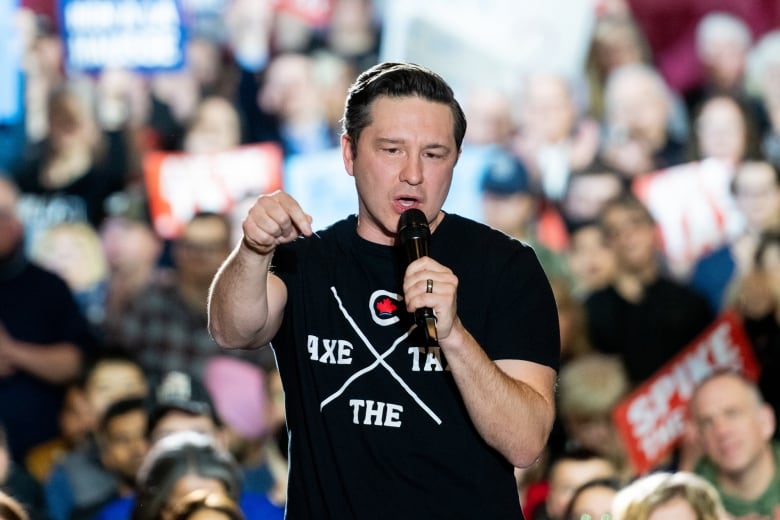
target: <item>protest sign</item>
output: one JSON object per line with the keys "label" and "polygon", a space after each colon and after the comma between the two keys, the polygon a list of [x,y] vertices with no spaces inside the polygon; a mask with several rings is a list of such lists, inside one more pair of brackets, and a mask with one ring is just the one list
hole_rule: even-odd
{"label": "protest sign", "polygon": [[727,368],[737,370],[753,380],[758,379],[759,367],[748,339],[742,327],[740,319],[735,313],[728,311],[723,314],[695,340],[668,362],[650,379],[645,382],[617,405],[613,411],[613,418],[635,470],[642,473],[652,468],[670,453],[684,432],[688,401],[697,383],[718,369]]}
{"label": "protest sign", "polygon": [[144,176],[154,228],[161,237],[168,239],[177,237],[185,225],[197,212],[207,211],[225,214],[237,203],[247,197],[255,196],[281,189],[283,156],[281,148],[276,144],[262,143],[239,147],[228,151],[198,154],[153,152],[144,157]]}
{"label": "protest sign", "polygon": [[662,247],[674,276],[684,278],[688,275],[696,260],[734,237],[743,229],[744,220],[736,207],[730,189],[733,170],[715,159],[688,163],[638,177],[633,184],[634,193],[646,206],[655,220],[661,235]]}
{"label": "protest sign", "polygon": [[179,69],[185,62],[185,33],[182,23],[181,9],[177,0],[60,0],[60,16],[68,70],[95,72],[107,68],[127,69],[139,71],[162,71]]}

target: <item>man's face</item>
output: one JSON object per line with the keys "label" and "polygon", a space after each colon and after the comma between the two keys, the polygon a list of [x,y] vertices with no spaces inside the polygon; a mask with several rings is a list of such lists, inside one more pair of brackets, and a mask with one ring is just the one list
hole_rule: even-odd
{"label": "man's face", "polygon": [[742,165],[736,175],[734,182],[734,191],[736,204],[745,217],[749,226],[755,229],[762,230],[777,222],[780,217],[780,187],[776,180],[774,171],[769,164],[762,162],[750,162]]}
{"label": "man's face", "polygon": [[194,415],[182,411],[172,410],[165,414],[165,416],[159,420],[151,434],[150,439],[152,443],[170,434],[185,431],[192,431],[216,438],[218,437],[218,429],[211,417],[204,415]]}
{"label": "man's face", "polygon": [[103,446],[101,450],[101,459],[106,467],[118,474],[128,482],[133,482],[136,474],[148,450],[148,445],[145,435],[147,424],[147,414],[142,410],[134,410],[123,415],[117,416],[110,420],[106,431],[103,435]]}
{"label": "man's face", "polygon": [[361,133],[356,146],[357,152],[353,154],[351,141],[345,135],[342,139],[342,154],[347,172],[355,178],[359,203],[359,215],[358,232],[361,237],[372,242],[389,245],[394,243],[399,217],[406,209],[417,208],[425,214],[433,230],[443,216],[440,211],[450,187],[454,167],[459,154],[453,135],[453,117],[449,106],[415,97],[390,98],[381,96],[372,103],[372,122]]}
{"label": "man's face", "polygon": [[635,272],[643,270],[656,262],[656,232],[654,223],[648,220],[642,212],[636,209],[619,207],[615,207],[608,210],[603,217],[603,226],[608,243],[615,253],[619,268],[629,272]]}
{"label": "man's face", "polygon": [[174,258],[177,270],[181,278],[189,283],[208,286],[224,260],[230,252],[230,233],[220,218],[197,218],[186,226],[184,233],[180,239],[176,241],[174,249]]}
{"label": "man's face", "polygon": [[606,459],[594,458],[586,460],[563,460],[555,465],[550,476],[550,488],[548,497],[546,501],[546,507],[549,517],[553,519],[562,519],[569,502],[577,488],[588,481],[603,478],[611,478],[615,476],[615,468]]}
{"label": "man's face", "polygon": [[694,421],[705,453],[720,470],[728,474],[737,475],[747,470],[756,460],[765,448],[774,431],[774,417],[767,405],[760,404],[754,394],[737,377],[725,375],[706,382],[697,391],[691,404],[691,416]]}

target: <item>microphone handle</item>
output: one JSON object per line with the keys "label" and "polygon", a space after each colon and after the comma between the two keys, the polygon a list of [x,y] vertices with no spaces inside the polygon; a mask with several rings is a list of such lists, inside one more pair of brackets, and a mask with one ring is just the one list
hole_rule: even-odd
{"label": "microphone handle", "polygon": [[436,326],[436,319],[431,308],[424,307],[426,308],[420,308],[415,311],[415,320],[418,326],[422,328],[424,332],[426,340],[426,347],[438,346],[438,336]]}

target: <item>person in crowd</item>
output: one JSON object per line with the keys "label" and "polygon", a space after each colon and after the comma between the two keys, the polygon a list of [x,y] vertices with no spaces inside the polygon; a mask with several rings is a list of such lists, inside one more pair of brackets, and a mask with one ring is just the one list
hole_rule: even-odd
{"label": "person in crowd", "polygon": [[639,478],[620,490],[613,500],[611,519],[616,520],[664,520],[668,519],[683,520],[729,520],[716,489],[704,479],[688,472],[657,472]]}
{"label": "person in crowd", "polygon": [[765,117],[761,104],[746,88],[746,76],[749,55],[753,41],[751,29],[746,21],[735,15],[724,11],[713,10],[701,18],[696,26],[695,41],[695,51],[703,73],[702,79],[695,85],[684,92],[684,98],[689,114],[696,114],[710,97],[722,95],[730,96],[744,104],[751,119],[763,124]]}
{"label": "person in crowd", "polygon": [[711,323],[713,316],[705,299],[691,289],[665,276],[658,246],[655,223],[647,208],[633,195],[627,194],[607,202],[598,220],[617,258],[617,273],[609,286],[590,294],[586,301],[590,337],[595,350],[618,355],[623,362],[631,384],[638,384],[650,377],[666,362],[682,349]]}
{"label": "person in crowd", "polygon": [[[145,413],[142,406],[149,393],[149,383],[139,364],[130,358],[113,352],[97,358],[89,367],[85,375],[83,388],[89,405],[89,410],[97,426],[94,434],[89,436],[86,442],[54,464],[44,486],[48,508],[54,520],[88,519],[119,493],[126,492],[127,468],[119,465],[132,465],[132,459],[145,449],[138,441],[145,433]],[[125,460],[118,462],[113,456],[117,455]],[[128,445],[120,446],[123,440],[128,440]],[[120,442],[112,443],[117,436]],[[116,403],[124,403],[112,409]],[[134,401],[127,406],[126,400]]]}
{"label": "person in crowd", "polygon": [[588,353],[593,350],[587,332],[586,316],[584,304],[573,292],[573,283],[569,277],[554,276],[549,279],[557,305],[561,345],[561,351],[560,362],[562,367],[567,363]]}
{"label": "person in crowd", "polygon": [[726,95],[717,95],[709,98],[699,107],[699,111],[694,114],[693,132],[689,144],[692,149],[691,158],[695,160],[713,159],[719,162],[721,167],[729,169],[733,173],[740,163],[746,160],[756,160],[759,156],[758,130],[750,114],[739,99]]}
{"label": "person in crowd", "polygon": [[780,231],[769,230],[762,233],[757,244],[752,266],[744,275],[738,277],[734,284],[728,307],[735,310],[741,318],[754,353],[762,370],[758,383],[765,400],[770,404],[776,414],[780,413],[780,381],[776,376],[780,367]]}
{"label": "person in crowd", "polygon": [[220,96],[209,96],[200,101],[194,113],[185,130],[182,146],[183,151],[189,153],[209,153],[220,152],[232,149],[242,144],[242,125],[238,111],[228,99]]}
{"label": "person in crowd", "polygon": [[596,121],[582,114],[581,104],[572,81],[560,74],[539,72],[527,78],[524,87],[520,110],[518,138],[513,145],[518,155],[528,167],[530,184],[533,192],[542,194],[548,200],[559,201],[563,196],[571,171],[582,169],[593,161],[599,149],[599,127]]}
{"label": "person in crowd", "polygon": [[226,494],[219,492],[213,492],[206,490],[196,490],[181,499],[180,501],[172,506],[173,512],[173,520],[246,520],[238,505]]}
{"label": "person in crowd", "polygon": [[583,169],[575,171],[569,179],[563,196],[558,206],[560,214],[566,225],[567,230],[571,232],[583,225],[597,220],[602,208],[607,201],[620,195],[626,191],[626,184],[623,176],[618,172],[604,164],[600,160],[596,160]]}
{"label": "person in crowd", "polygon": [[146,194],[138,189],[126,189],[111,196],[107,202],[107,215],[99,231],[100,239],[108,267],[108,284],[105,305],[105,313],[107,321],[123,315],[128,309],[130,304],[139,293],[154,283],[161,283],[170,273],[171,269],[162,265],[163,242],[152,227],[147,208]]}
{"label": "person in crowd", "polygon": [[5,518],[3,508],[9,505],[5,499],[18,500],[32,520],[48,520],[46,510],[43,490],[39,482],[30,474],[26,470],[24,466],[16,463],[12,460],[9,452],[6,433],[0,422],[0,518]]}
{"label": "person in crowd", "polygon": [[[212,357],[222,353],[207,331],[206,303],[210,284],[217,270],[230,251],[231,228],[228,217],[214,213],[198,213],[189,220],[181,236],[174,241],[172,252],[174,275],[149,286],[136,296],[125,313],[115,316],[106,326],[106,341],[124,349],[138,360],[151,377],[158,378],[171,371],[182,371],[202,380],[205,363]],[[257,352],[244,353],[247,358],[260,359]]]}
{"label": "person in crowd", "polygon": [[772,30],[765,34],[756,44],[751,51],[748,72],[748,84],[750,89],[755,92],[767,119],[765,128],[759,128],[759,137],[761,150],[766,159],[780,165],[780,30]]}
{"label": "person in crowd", "polygon": [[584,483],[597,479],[618,478],[617,469],[611,461],[595,452],[584,448],[576,448],[565,451],[552,459],[549,466],[546,484],[549,486],[547,495],[543,505],[535,509],[531,517],[535,520],[566,520],[565,514],[574,493]]}
{"label": "person in crowd", "polygon": [[[512,467],[532,465],[545,446],[554,418],[553,390],[559,356],[557,316],[552,290],[531,248],[481,224],[442,211],[466,129],[465,116],[451,89],[438,74],[415,64],[386,62],[362,72],[347,94],[341,147],[345,170],[356,179],[359,212],[315,235],[310,218],[290,195],[281,191],[259,197],[243,224],[244,237],[217,274],[209,298],[209,330],[225,349],[260,347],[272,343],[285,390],[291,453],[287,516],[387,517],[480,516],[519,518],[521,514]],[[410,262],[406,269],[400,266],[397,233],[400,215],[411,208],[420,211],[431,233],[430,254]],[[436,317],[436,332],[417,326],[412,317],[417,309],[430,308]],[[467,458],[452,457],[452,453],[469,453]]]}
{"label": "person in crowd", "polygon": [[528,171],[522,162],[514,156],[506,152],[496,151],[489,159],[481,180],[480,190],[482,203],[483,222],[488,225],[530,245],[534,250],[548,276],[565,276],[566,268],[562,257],[542,244],[537,236],[536,229],[541,208],[538,197],[532,191]]}
{"label": "person in crowd", "polygon": [[596,291],[606,288],[611,284],[617,272],[617,259],[614,251],[609,245],[603,230],[596,220],[586,223],[582,223],[570,230],[568,244],[564,254],[572,282],[572,294],[579,300],[584,303],[589,295]]}
{"label": "person in crowd", "polygon": [[671,133],[674,107],[669,89],[661,75],[651,66],[646,64],[631,64],[614,69],[608,77],[604,94],[605,114],[604,119],[605,135],[602,141],[602,158],[610,166],[632,178],[636,176],[686,162],[687,143]]}
{"label": "person in crowd", "polygon": [[22,465],[29,449],[40,443],[57,437],[59,430],[57,415],[61,408],[65,384],[79,374],[85,356],[92,352],[96,346],[96,341],[67,284],[59,277],[30,262],[24,248],[24,231],[17,210],[19,192],[10,178],[0,176],[0,420],[5,426],[13,460]]}
{"label": "person in crowd", "polygon": [[727,512],[736,518],[750,518],[755,517],[776,518],[780,513],[780,446],[772,439],[776,427],[774,410],[764,401],[758,386],[743,375],[731,370],[721,370],[702,380],[694,390],[689,402],[690,417],[696,428],[699,443],[704,456],[693,470],[713,485],[721,498]]}
{"label": "person in crowd", "polygon": [[622,363],[617,357],[596,352],[590,352],[570,361],[562,367],[559,380],[558,416],[565,434],[566,445],[588,449],[609,459],[622,477],[628,477],[634,474],[612,418],[612,410],[629,392],[631,387]]}
{"label": "person in crowd", "polygon": [[764,161],[745,161],[738,166],[731,187],[731,191],[736,205],[745,222],[744,229],[742,233],[722,246],[701,257],[694,266],[689,283],[691,287],[706,296],[714,312],[720,312],[731,302],[729,293],[738,278],[747,274],[752,268],[757,247],[762,233],[774,229],[780,229],[780,170],[771,163]]}
{"label": "person in crowd", "polygon": [[[86,361],[82,376],[68,384],[62,409],[59,414],[60,436],[55,439],[35,446],[26,457],[26,465],[36,477],[44,483],[48,479],[54,466],[71,454],[81,451],[81,455],[72,455],[81,461],[87,453],[97,453],[93,437],[103,414],[113,402],[128,398],[144,398],[148,395],[150,383],[139,364],[132,358],[121,352],[104,347],[101,351]],[[89,455],[87,460],[96,460],[96,456]]]}
{"label": "person in crowd", "polygon": [[611,520],[612,503],[616,495],[623,487],[620,480],[612,478],[597,478],[589,481],[579,486],[573,493],[563,518],[567,520]]}
{"label": "person in crowd", "polygon": [[57,88],[52,94],[48,104],[48,133],[45,140],[30,145],[19,165],[12,171],[23,195],[22,215],[30,242],[34,240],[36,234],[56,223],[64,221],[76,221],[87,222],[97,229],[105,216],[104,207],[105,200],[113,193],[123,188],[127,177],[126,151],[121,144],[101,133],[87,99],[88,95],[79,91],[74,84],[66,84]]}
{"label": "person in crowd", "polygon": [[631,14],[624,0],[618,0],[612,4],[623,4],[623,9],[602,13],[595,18],[592,34],[589,44],[585,74],[587,80],[589,96],[588,103],[589,112],[600,121],[604,116],[604,91],[607,80],[612,71],[624,65],[637,64],[652,64],[652,57],[650,49],[641,28]]}
{"label": "person in crowd", "polygon": [[315,76],[315,60],[306,54],[296,53],[288,53],[276,56],[270,61],[264,76],[264,81],[257,95],[259,106],[266,113],[274,117],[278,122],[279,142],[286,155],[303,154],[326,150],[335,146],[337,142],[337,135],[330,127],[325,116],[325,109]]}
{"label": "person in crowd", "polygon": [[109,272],[106,259],[97,230],[91,224],[84,222],[62,222],[51,226],[40,232],[31,246],[30,257],[39,265],[59,275],[68,285],[77,301],[82,312],[94,330],[94,335],[100,339],[105,315],[105,307]]}
{"label": "person in crowd", "polygon": [[154,444],[139,471],[137,493],[132,506],[129,520],[172,520],[177,507],[185,497],[196,491],[205,491],[227,494],[233,502],[237,502],[247,520],[283,519],[283,511],[273,506],[261,496],[243,492],[240,470],[237,464],[227,451],[210,436],[190,431],[183,431],[168,435]]}

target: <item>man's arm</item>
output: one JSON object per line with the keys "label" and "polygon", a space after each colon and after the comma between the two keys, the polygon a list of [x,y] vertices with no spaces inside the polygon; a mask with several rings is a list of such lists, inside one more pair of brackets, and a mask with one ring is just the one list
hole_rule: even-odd
{"label": "man's arm", "polygon": [[269,272],[272,256],[277,245],[291,241],[301,234],[311,235],[310,217],[303,212],[295,200],[282,191],[258,197],[242,225],[244,236],[217,273],[211,287],[208,305],[208,325],[210,333],[217,343],[225,348],[256,348],[267,344],[277,332],[281,323],[287,296],[286,287],[281,279]]}
{"label": "man's arm", "polygon": [[486,442],[504,455],[507,460],[516,467],[527,467],[535,461],[544,449],[555,418],[554,396],[556,379],[556,372],[552,368],[528,361],[516,360],[501,360],[493,362],[477,342],[458,321],[446,339],[440,341],[453,376],[473,423]]}
{"label": "man's arm", "polygon": [[81,370],[82,356],[79,347],[69,342],[62,342],[44,345],[35,344],[18,340],[10,336],[6,330],[0,324],[0,377],[19,371],[26,372],[36,377],[53,384],[63,383],[77,376]]}
{"label": "man's arm", "polygon": [[[510,463],[517,467],[527,467],[536,460],[546,444],[555,416],[554,396],[557,371],[550,367],[524,360],[492,360],[463,325],[457,314],[457,295],[458,279],[450,270],[428,257],[423,257],[408,266],[404,282],[404,292],[407,309],[412,312],[420,307],[432,308],[436,317],[439,342],[460,393],[473,423],[485,441],[505,456]],[[432,280],[432,292],[427,291],[428,279]]]}

